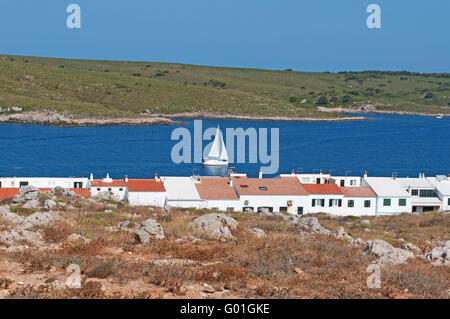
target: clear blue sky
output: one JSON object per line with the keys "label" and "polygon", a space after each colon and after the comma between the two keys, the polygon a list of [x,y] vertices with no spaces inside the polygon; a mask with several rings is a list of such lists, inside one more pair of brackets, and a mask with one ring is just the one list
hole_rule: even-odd
{"label": "clear blue sky", "polygon": [[[127,0],[0,0],[0,53],[26,55],[94,59],[160,61],[207,65],[277,69],[291,68],[300,71],[331,71],[377,69],[390,70],[406,70],[424,72],[450,72],[450,0],[444,0],[304,0],[226,0]],[[82,28],[77,31],[66,28],[66,7],[72,3],[80,4],[82,12]],[[371,3],[380,4],[382,12],[382,29],[368,29],[366,25],[366,6]]]}

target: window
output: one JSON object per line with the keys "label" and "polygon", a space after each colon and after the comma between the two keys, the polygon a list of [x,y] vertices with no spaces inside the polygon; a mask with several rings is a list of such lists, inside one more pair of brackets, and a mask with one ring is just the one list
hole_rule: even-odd
{"label": "window", "polygon": [[406,199],[399,199],[399,206],[406,206]]}
{"label": "window", "polygon": [[340,207],[342,204],[341,205],[341,200],[339,199],[330,199],[329,202],[329,207],[338,206]]}
{"label": "window", "polygon": [[82,182],[74,182],[74,188],[82,188]]}
{"label": "window", "polygon": [[19,187],[26,186],[28,186],[28,182],[24,181],[22,181],[19,183]]}
{"label": "window", "polygon": [[119,188],[119,191],[123,191],[123,188]]}
{"label": "window", "polygon": [[243,207],[242,211],[245,212],[254,212],[254,208],[252,207]]}
{"label": "window", "polygon": [[370,208],[371,204],[370,200],[365,200],[364,203],[364,207],[368,208],[369,206]]}
{"label": "window", "polygon": [[309,184],[310,182],[310,178],[308,177],[302,177],[302,183],[304,183]]}
{"label": "window", "polygon": [[315,207],[316,203],[316,200],[314,199],[312,199],[312,207]]}
{"label": "window", "polygon": [[348,201],[347,204],[348,202],[348,207],[354,207],[354,200],[348,200]]}
{"label": "window", "polygon": [[391,199],[384,199],[383,202],[383,206],[391,206]]}
{"label": "window", "polygon": [[97,187],[97,191],[100,191],[102,189],[98,188]]}
{"label": "window", "polygon": [[113,188],[108,188],[108,192],[109,190],[111,193],[112,189]]}
{"label": "window", "polygon": [[[303,207],[298,207],[297,210],[297,214],[299,215],[303,215]],[[450,199],[449,200],[450,202]]]}
{"label": "window", "polygon": [[420,190],[419,195],[419,197],[434,197],[434,190]]}
{"label": "window", "polygon": [[356,180],[350,180],[350,184],[351,186],[355,186],[356,184]]}
{"label": "window", "polygon": [[234,207],[227,207],[226,211],[229,212],[234,212]]}
{"label": "window", "polygon": [[245,200],[244,203],[244,205],[248,206],[249,205],[249,201],[247,200]]}
{"label": "window", "polygon": [[414,196],[418,196],[418,189],[412,189],[411,191],[411,195]]}
{"label": "window", "polygon": [[279,212],[287,212],[287,207],[286,207],[282,206],[284,207],[279,207]]}
{"label": "window", "polygon": [[2,187],[2,183],[0,181],[0,189]]}
{"label": "window", "polygon": [[267,190],[267,187],[263,186],[260,186],[259,189],[262,190]]}
{"label": "window", "polygon": [[341,180],[340,182],[340,186],[343,187],[345,186],[345,180]]}
{"label": "window", "polygon": [[450,198],[448,198],[448,205],[450,205]]}
{"label": "window", "polygon": [[218,207],[212,207],[211,210],[216,211],[220,210],[219,209]]}

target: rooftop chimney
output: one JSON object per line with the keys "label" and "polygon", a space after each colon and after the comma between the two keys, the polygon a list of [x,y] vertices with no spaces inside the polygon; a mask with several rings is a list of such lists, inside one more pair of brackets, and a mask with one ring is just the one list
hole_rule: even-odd
{"label": "rooftop chimney", "polygon": [[323,172],[321,168],[320,173],[321,175]]}
{"label": "rooftop chimney", "polygon": [[295,171],[293,169],[291,172],[292,175],[295,175]]}
{"label": "rooftop chimney", "polygon": [[365,170],[364,173],[363,177],[364,176],[365,179],[367,176],[367,170]]}
{"label": "rooftop chimney", "polygon": [[109,175],[109,173],[107,173],[106,178],[105,177],[102,181],[106,183],[111,183],[112,181],[112,180]]}
{"label": "rooftop chimney", "polygon": [[126,175],[125,178],[125,182],[128,182],[128,175]]}
{"label": "rooftop chimney", "polygon": [[155,173],[155,180],[159,182],[160,180],[160,178],[159,178],[157,173]]}
{"label": "rooftop chimney", "polygon": [[263,176],[262,169],[259,169],[259,178],[261,179]]}
{"label": "rooftop chimney", "polygon": [[93,181],[94,178],[92,172],[90,175],[90,181]]}

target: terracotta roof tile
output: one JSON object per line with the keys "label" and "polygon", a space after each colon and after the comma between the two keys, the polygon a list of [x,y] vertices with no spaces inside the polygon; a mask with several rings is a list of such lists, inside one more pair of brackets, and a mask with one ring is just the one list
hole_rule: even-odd
{"label": "terracotta roof tile", "polygon": [[106,183],[108,182],[104,182],[101,180],[91,180],[90,183],[92,187],[126,187],[126,182],[123,180],[112,180],[112,182]]}
{"label": "terracotta roof tile", "polygon": [[19,188],[0,188],[0,200],[2,200],[12,198],[16,195],[18,194]]}
{"label": "terracotta roof tile", "polygon": [[129,192],[166,192],[166,190],[162,182],[154,180],[155,179],[129,179],[127,183],[126,184],[127,187]]}
{"label": "terracotta roof tile", "polygon": [[229,185],[229,179],[225,177],[200,177],[200,183],[196,183],[194,184],[201,199],[215,199],[219,200],[226,199],[237,200],[238,196],[235,191],[233,187]]}
{"label": "terracotta roof tile", "polygon": [[340,188],[340,187],[335,184],[302,184],[302,185],[309,194],[343,194],[343,192]]}
{"label": "terracotta roof tile", "polygon": [[376,195],[370,187],[341,187],[342,192],[343,192],[345,197],[376,197]]}
{"label": "terracotta roof tile", "polygon": [[91,193],[89,189],[85,188],[71,188],[70,190],[74,192],[76,194],[84,197],[91,198]]}
{"label": "terracotta roof tile", "polygon": [[268,178],[250,178],[242,176],[240,177],[234,176],[232,178],[240,195],[308,195],[308,193],[300,182],[297,177]]}

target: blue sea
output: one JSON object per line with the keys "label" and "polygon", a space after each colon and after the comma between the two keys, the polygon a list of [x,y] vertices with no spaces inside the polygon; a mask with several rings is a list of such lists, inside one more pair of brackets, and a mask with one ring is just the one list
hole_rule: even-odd
{"label": "blue sea", "polygon": [[[365,115],[371,120],[365,121],[335,122],[284,122],[217,120],[203,120],[203,129],[220,126],[223,131],[227,128],[269,128],[279,128],[279,171],[274,176],[294,170],[298,172],[318,172],[320,168],[326,173],[330,172],[335,175],[360,175],[366,169],[370,176],[390,176],[394,173],[398,176],[416,177],[421,171],[428,176],[450,173],[450,117],[445,118],[393,115]],[[41,125],[9,124],[0,124],[0,176],[33,176],[61,177],[68,176],[83,176],[88,177],[91,172],[99,179],[108,173],[115,178],[123,178],[127,173],[130,178],[152,178],[155,173],[168,176],[197,174],[204,175],[226,175],[226,169],[213,169],[203,168],[201,164],[184,163],[176,164],[171,160],[171,149],[178,141],[171,140],[172,131],[181,126],[122,126],[100,127],[53,127]],[[251,176],[257,176],[261,163],[229,164],[237,172],[244,172]],[[193,133],[194,119],[175,119],[186,123],[185,127]]]}

